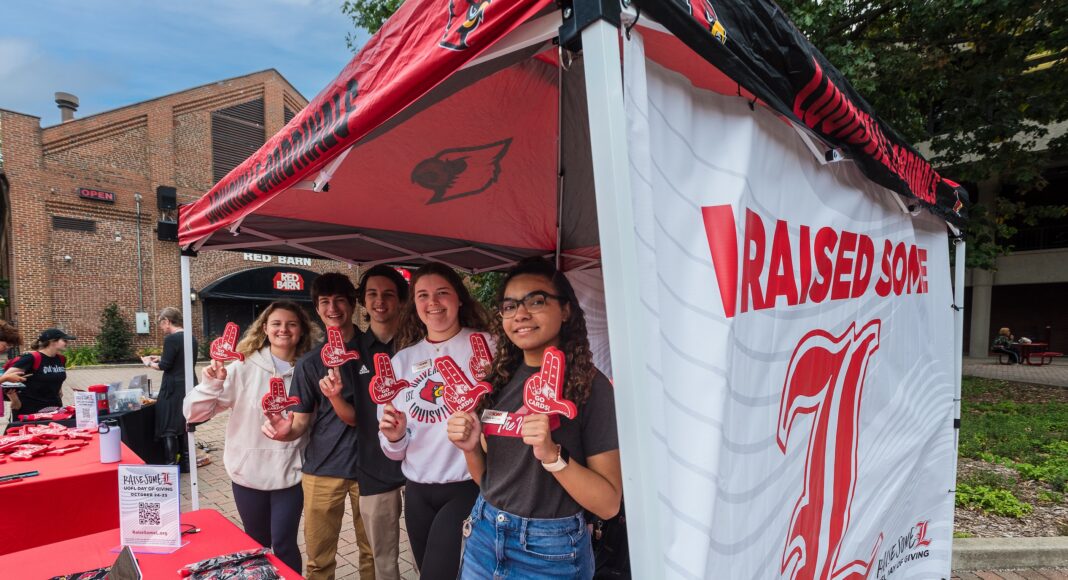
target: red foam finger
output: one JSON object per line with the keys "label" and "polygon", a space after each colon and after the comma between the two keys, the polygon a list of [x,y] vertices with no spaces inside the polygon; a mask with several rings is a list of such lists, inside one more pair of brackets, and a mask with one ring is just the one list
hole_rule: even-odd
{"label": "red foam finger", "polygon": [[358,360],[359,356],[358,352],[353,350],[346,350],[342,334],[339,327],[329,326],[327,329],[327,341],[322,348],[321,353],[322,360],[325,366],[329,368],[334,368],[339,367],[351,360]]}
{"label": "red foam finger", "polygon": [[485,379],[488,374],[492,364],[493,358],[486,340],[485,336],[480,333],[473,333],[469,339],[472,350],[472,356],[469,361],[469,368],[476,381],[481,381]]}
{"label": "red foam finger", "polygon": [[524,386],[524,402],[527,407],[536,413],[549,414],[559,414],[574,419],[577,415],[577,409],[574,403],[564,398],[563,393],[565,370],[565,361],[563,353],[555,347],[549,347],[544,352],[541,370],[527,379]]}
{"label": "red foam finger", "polygon": [[379,405],[390,403],[399,393],[411,385],[407,380],[397,380],[395,376],[389,355],[382,353],[378,353],[373,356],[376,373],[370,384],[369,390],[372,400]]}
{"label": "red foam finger", "polygon": [[232,322],[227,322],[225,326],[223,335],[211,342],[210,353],[211,359],[224,362],[229,361],[244,361],[244,356],[236,351],[239,333],[239,328],[237,324]]}
{"label": "red foam finger", "polygon": [[476,408],[480,399],[492,391],[492,385],[483,381],[479,381],[474,385],[463,373],[453,359],[447,355],[435,359],[435,366],[442,378],[444,384],[442,394],[443,401],[450,414],[458,412],[470,412]]}
{"label": "red foam finger", "polygon": [[262,408],[265,414],[275,414],[280,413],[285,409],[299,404],[301,400],[297,397],[293,397],[287,396],[284,380],[279,377],[272,377],[270,380],[270,388],[267,394],[264,395],[261,402]]}

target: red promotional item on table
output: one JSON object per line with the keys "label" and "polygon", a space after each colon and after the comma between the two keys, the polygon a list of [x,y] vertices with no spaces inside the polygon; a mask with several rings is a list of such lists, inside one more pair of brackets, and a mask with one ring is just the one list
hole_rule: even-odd
{"label": "red promotional item on table", "polygon": [[370,384],[370,395],[375,404],[382,405],[389,403],[402,391],[410,386],[409,381],[396,379],[389,355],[382,353],[378,353],[373,356],[376,373]]}
{"label": "red promotional item on table", "polygon": [[549,347],[544,351],[541,370],[527,379],[524,386],[524,403],[532,412],[547,414],[561,414],[573,420],[577,415],[577,409],[574,403],[563,398],[563,391],[565,371],[565,358],[563,353],[555,347]]}
{"label": "red promotional item on table", "polygon": [[229,361],[243,361],[245,356],[236,351],[237,344],[240,331],[239,326],[235,323],[231,322],[227,322],[225,326],[223,335],[211,342],[210,353],[211,359],[224,362]]}
{"label": "red promotional item on table", "polygon": [[[480,399],[492,391],[492,385],[480,380],[474,384],[464,374],[454,360],[447,355],[436,359],[434,363],[444,382],[442,399],[450,414],[458,412],[469,412],[475,409]],[[482,336],[476,334],[471,337],[473,347],[475,336]],[[474,364],[474,357],[472,357],[472,367]]]}
{"label": "red promotional item on table", "polygon": [[321,351],[322,360],[325,366],[329,368],[334,368],[342,366],[347,361],[359,359],[358,352],[346,350],[343,337],[339,327],[329,326],[326,328],[327,334],[327,341],[324,345]]}
{"label": "red promotional item on table", "polygon": [[18,418],[21,421],[57,420],[69,419],[75,415],[75,408],[72,406],[64,407],[49,407],[41,410],[41,412],[23,415],[19,415]]}
{"label": "red promotional item on table", "polygon": [[268,393],[263,396],[262,401],[262,407],[265,414],[277,414],[289,407],[294,406],[300,403],[300,398],[293,396],[288,396],[284,381],[281,377],[272,377],[270,380],[270,388]]}
{"label": "red promotional item on table", "polygon": [[472,356],[469,361],[469,368],[471,372],[471,376],[477,381],[481,381],[485,379],[488,374],[492,364],[493,358],[484,335],[480,333],[472,333],[469,339],[472,350]]}

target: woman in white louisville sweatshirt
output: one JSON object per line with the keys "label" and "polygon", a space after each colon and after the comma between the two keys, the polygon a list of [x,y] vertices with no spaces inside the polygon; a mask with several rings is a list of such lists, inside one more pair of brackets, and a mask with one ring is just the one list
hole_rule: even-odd
{"label": "woman in white louisville sweatshirt", "polygon": [[260,544],[272,548],[279,559],[295,571],[302,570],[302,559],[296,542],[303,501],[301,481],[301,452],[306,439],[287,442],[274,441],[264,436],[260,429],[264,414],[262,400],[269,391],[272,378],[283,378],[286,394],[293,374],[293,363],[315,343],[318,330],[301,307],[293,302],[283,301],[270,304],[245,333],[236,349],[245,359],[233,362],[225,367],[217,359],[204,369],[201,382],[184,399],[184,414],[189,423],[205,422],[221,411],[232,410],[227,423],[224,465],[232,480],[235,503],[247,533]]}
{"label": "woman in white louisville sweatshirt", "polygon": [[[455,579],[459,566],[462,524],[479,493],[479,488],[471,479],[463,454],[449,441],[446,428],[449,415],[442,397],[443,381],[434,364],[435,359],[449,355],[473,384],[472,368],[487,370],[495,344],[489,333],[482,332],[488,327],[489,317],[481,305],[473,299],[455,271],[441,263],[429,263],[418,269],[411,277],[411,299],[405,307],[397,342],[398,352],[392,357],[393,379],[409,383],[391,403],[379,407],[381,445],[386,457],[402,461],[402,471],[406,478],[405,519],[412,550],[422,580]],[[472,343],[481,343],[477,352]]]}

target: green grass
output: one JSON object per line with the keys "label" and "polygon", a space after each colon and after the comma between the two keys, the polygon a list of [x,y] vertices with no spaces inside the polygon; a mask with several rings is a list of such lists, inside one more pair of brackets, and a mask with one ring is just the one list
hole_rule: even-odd
{"label": "green grass", "polygon": [[[1034,402],[1013,401],[1013,384],[1002,381],[965,377],[963,381],[962,421],[960,435],[960,456],[1004,465],[1017,471],[1022,478],[1046,482],[1059,492],[1068,491],[1068,403],[1052,401]],[[972,482],[972,484],[994,489],[1007,487],[989,482]]]}

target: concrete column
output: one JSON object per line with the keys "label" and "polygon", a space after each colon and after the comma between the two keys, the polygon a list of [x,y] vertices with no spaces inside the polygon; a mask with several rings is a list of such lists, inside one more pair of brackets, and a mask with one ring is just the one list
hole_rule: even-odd
{"label": "concrete column", "polygon": [[992,290],[994,275],[990,270],[973,269],[971,278],[972,288],[971,303],[965,305],[970,314],[969,356],[985,356],[989,349],[991,337],[990,329]]}
{"label": "concrete column", "polygon": [[[994,283],[994,271],[975,269],[971,270],[972,302],[966,306],[970,315],[970,324],[968,354],[972,356],[985,356],[989,349],[992,338],[990,325],[992,298],[992,287]],[[1000,190],[1000,181],[996,177],[982,181],[978,184],[977,201],[992,210],[994,206],[997,195]]]}

